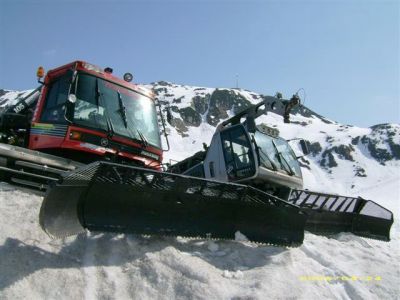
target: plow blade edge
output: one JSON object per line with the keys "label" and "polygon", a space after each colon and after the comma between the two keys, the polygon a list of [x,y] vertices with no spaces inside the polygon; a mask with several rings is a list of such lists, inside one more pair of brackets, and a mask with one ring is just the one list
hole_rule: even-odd
{"label": "plow blade edge", "polygon": [[239,231],[252,241],[287,246],[299,246],[304,238],[305,215],[295,206],[283,200],[249,186],[212,181],[181,175],[160,172],[130,166],[101,162],[96,162],[66,175],[49,190],[43,202],[40,215],[40,225],[50,236],[59,237],[75,234],[85,230],[146,234],[198,237],[208,237],[222,239],[234,239],[235,232]]}
{"label": "plow blade edge", "polygon": [[303,212],[307,214],[306,229],[313,233],[322,234],[331,234],[343,232],[349,232],[361,236],[386,241],[390,241],[390,229],[393,223],[393,213],[373,201],[367,200],[360,197],[357,198],[313,192],[306,190],[293,190],[289,202],[299,207]]}

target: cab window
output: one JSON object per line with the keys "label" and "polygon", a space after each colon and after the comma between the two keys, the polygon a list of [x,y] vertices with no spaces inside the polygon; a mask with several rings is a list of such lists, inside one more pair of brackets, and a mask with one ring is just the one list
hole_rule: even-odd
{"label": "cab window", "polygon": [[255,164],[253,154],[251,148],[250,142],[246,133],[243,127],[239,125],[231,128],[221,133],[221,137],[222,141],[224,156],[227,174],[230,180],[237,180],[250,177],[255,174]]}
{"label": "cab window", "polygon": [[41,121],[45,122],[58,123],[66,123],[65,116],[65,103],[66,103],[69,91],[70,82],[69,77],[71,76],[64,75],[55,80],[51,82],[48,90],[46,100],[41,119]]}

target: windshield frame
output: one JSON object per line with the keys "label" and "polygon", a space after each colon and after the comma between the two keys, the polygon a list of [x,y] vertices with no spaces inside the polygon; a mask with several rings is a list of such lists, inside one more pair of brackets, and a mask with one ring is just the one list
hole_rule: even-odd
{"label": "windshield frame", "polygon": [[[70,91],[78,97],[73,106],[71,114],[72,123],[78,126],[93,130],[104,132],[110,137],[116,136],[128,139],[141,144],[144,148],[149,145],[156,148],[161,149],[161,140],[158,122],[156,105],[153,98],[121,84],[107,79],[101,76],[98,76],[79,70],[76,78]],[[79,84],[83,76],[87,76],[86,80],[93,81],[93,91],[89,88],[85,91],[94,94],[85,99],[79,99]],[[88,106],[87,107],[92,110],[85,119],[77,119],[77,108],[79,104]],[[125,122],[121,112],[120,97],[124,97],[123,104],[126,109],[125,114],[132,120],[128,121],[128,126],[120,125]],[[95,117],[95,121],[89,119],[89,114],[95,111],[96,116],[100,116],[101,122]],[[134,116],[141,113],[143,117],[143,121],[133,120]],[[137,124],[145,125],[150,124],[147,129],[142,131],[138,128]],[[145,111],[142,105],[146,105],[148,117],[144,115]],[[133,108],[135,106],[140,107],[137,110]],[[129,126],[136,126],[133,128]]]}

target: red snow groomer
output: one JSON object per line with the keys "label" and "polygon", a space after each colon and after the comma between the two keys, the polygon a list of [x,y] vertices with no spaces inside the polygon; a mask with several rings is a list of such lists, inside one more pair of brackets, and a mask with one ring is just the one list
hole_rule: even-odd
{"label": "red snow groomer", "polygon": [[44,70],[40,66],[37,72],[41,85],[30,94],[5,107],[0,113],[0,167],[11,181],[45,188],[49,180],[58,180],[60,174],[67,170],[72,170],[81,165],[100,160],[129,164],[159,170],[162,162],[162,149],[158,122],[163,120],[158,118],[156,103],[151,91],[131,83],[132,77],[131,73],[126,73],[123,80],[113,76],[111,67],[103,69],[83,61],[75,61],[47,72],[43,82]]}

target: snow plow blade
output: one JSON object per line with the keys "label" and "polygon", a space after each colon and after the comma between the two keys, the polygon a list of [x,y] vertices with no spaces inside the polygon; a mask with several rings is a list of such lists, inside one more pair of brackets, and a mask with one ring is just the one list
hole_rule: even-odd
{"label": "snow plow blade", "polygon": [[64,175],[60,181],[49,189],[41,207],[40,222],[42,227],[50,236],[59,237],[76,234],[85,230],[158,235],[164,235],[226,239],[234,239],[235,232],[239,231],[252,241],[285,246],[297,246],[303,243],[306,216],[297,207],[283,200],[251,187],[243,185],[213,181],[129,166],[103,162],[96,162]]}
{"label": "snow plow blade", "polygon": [[303,212],[307,214],[306,229],[311,232],[319,234],[333,234],[343,232],[349,232],[364,237],[386,241],[390,241],[390,229],[393,223],[393,213],[372,201],[364,199],[360,197],[356,198],[313,192],[306,190],[293,190],[290,197],[289,202],[299,207]]}

